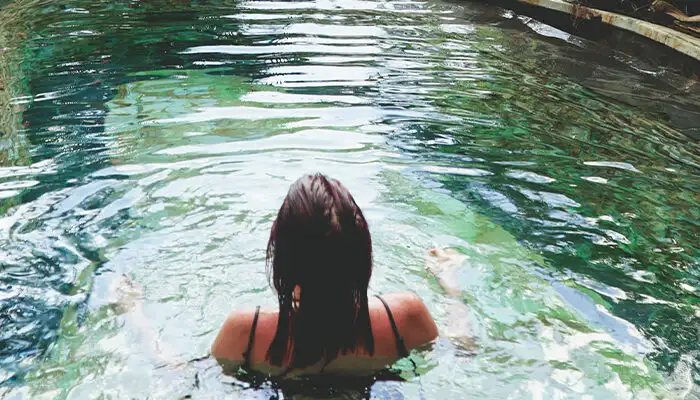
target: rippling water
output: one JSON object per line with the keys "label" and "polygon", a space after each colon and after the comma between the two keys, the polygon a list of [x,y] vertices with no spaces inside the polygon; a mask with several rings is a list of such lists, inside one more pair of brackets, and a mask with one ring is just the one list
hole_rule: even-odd
{"label": "rippling water", "polygon": [[[377,253],[372,292],[412,289],[422,296],[443,327],[449,302],[424,269],[423,252],[433,246],[452,246],[468,256],[459,276],[471,314],[478,350],[468,354],[446,341],[415,356],[421,372],[402,383],[378,383],[371,389],[374,398],[631,398],[697,396],[700,379],[699,229],[700,221],[700,93],[697,82],[494,6],[434,1],[284,1],[112,2],[15,0],[0,9],[0,394],[13,398],[220,398],[228,393],[244,398],[269,398],[274,389],[253,389],[227,376],[204,356],[222,320],[233,308],[274,303],[264,275],[264,248],[271,223],[289,184],[303,173],[320,171],[340,179],[354,193],[370,222]],[[176,368],[163,360],[182,360]]]}

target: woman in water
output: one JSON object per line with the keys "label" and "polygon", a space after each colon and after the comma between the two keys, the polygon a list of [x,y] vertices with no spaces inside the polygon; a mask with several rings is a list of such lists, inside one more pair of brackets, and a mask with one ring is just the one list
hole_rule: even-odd
{"label": "woman in water", "polygon": [[350,193],[339,181],[317,174],[302,177],[291,186],[272,227],[267,249],[268,272],[279,302],[278,309],[259,309],[233,312],[224,323],[212,347],[212,354],[229,369],[241,367],[271,375],[310,375],[322,373],[352,375],[371,374],[408,355],[410,350],[433,341],[438,335],[436,324],[421,299],[413,292],[400,292],[381,296],[368,297],[367,292],[372,270],[372,241],[366,220]]}

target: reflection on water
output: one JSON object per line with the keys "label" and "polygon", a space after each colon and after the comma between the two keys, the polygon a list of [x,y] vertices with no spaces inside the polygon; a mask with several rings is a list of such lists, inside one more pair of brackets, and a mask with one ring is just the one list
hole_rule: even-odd
{"label": "reflection on water", "polygon": [[[468,256],[458,278],[471,312],[478,351],[467,355],[446,340],[414,356],[420,370],[402,383],[379,382],[370,389],[374,398],[533,398],[589,395],[595,398],[677,396],[700,383],[697,304],[700,147],[696,143],[700,97],[694,82],[501,9],[469,4],[410,1],[197,2],[55,2],[20,0],[0,9],[3,20],[23,22],[3,25],[0,72],[15,71],[0,95],[3,130],[13,120],[12,139],[2,136],[0,178],[0,393],[36,398],[151,397],[162,398],[239,396],[268,399],[276,389],[253,389],[223,374],[211,360],[190,361],[204,356],[222,320],[232,308],[274,304],[263,268],[266,236],[287,186],[301,174],[319,170],[339,179],[352,190],[370,222],[376,248],[373,292],[412,289],[422,296],[442,327],[446,325],[449,302],[426,272],[421,258],[428,247],[451,246]],[[338,394],[352,399],[360,393]]]}

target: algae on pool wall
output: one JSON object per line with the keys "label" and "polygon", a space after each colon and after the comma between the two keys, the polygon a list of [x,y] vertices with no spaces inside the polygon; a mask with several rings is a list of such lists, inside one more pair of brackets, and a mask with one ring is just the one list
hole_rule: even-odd
{"label": "algae on pool wall", "polygon": [[22,4],[11,3],[6,6],[0,7],[0,31],[0,167],[6,166],[25,165],[28,161],[27,144],[22,131],[21,117],[22,113],[22,106],[16,103],[16,99],[22,96],[23,91],[23,61],[22,57],[30,25],[24,16]]}

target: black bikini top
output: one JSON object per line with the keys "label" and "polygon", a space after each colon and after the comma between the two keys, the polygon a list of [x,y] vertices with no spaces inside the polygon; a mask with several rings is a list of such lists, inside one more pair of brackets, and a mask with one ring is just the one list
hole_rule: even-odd
{"label": "black bikini top", "polygon": [[392,313],[387,302],[383,298],[378,295],[374,295],[382,302],[386,310],[394,335],[397,347],[397,350],[400,357],[401,358],[407,357],[409,354],[404,342],[403,337],[400,335],[397,327]]}
{"label": "black bikini top", "polygon": [[[398,330],[393,315],[387,302],[383,298],[376,294],[376,297],[381,301],[385,308],[390,322],[395,339],[398,353],[400,358],[407,357],[409,354],[403,339]],[[250,332],[248,345],[246,351],[243,353],[244,359],[243,369],[250,370],[250,359],[255,337],[255,332],[259,315],[260,306],[257,306],[254,316]]]}

